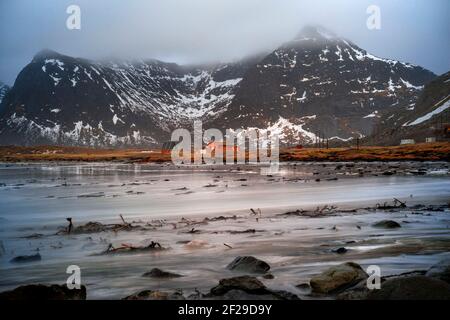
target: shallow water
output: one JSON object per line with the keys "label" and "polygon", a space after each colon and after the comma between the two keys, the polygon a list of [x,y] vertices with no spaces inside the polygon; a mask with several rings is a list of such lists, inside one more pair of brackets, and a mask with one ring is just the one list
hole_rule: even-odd
{"label": "shallow water", "polygon": [[[397,198],[409,204],[446,204],[450,198],[450,182],[447,164],[430,164],[416,163],[393,165],[401,174],[386,176],[377,173],[387,169],[385,164],[358,164],[366,173],[360,176],[356,167],[334,171],[335,164],[309,164],[294,166],[284,165],[280,174],[270,177],[259,175],[259,168],[178,168],[157,165],[67,164],[44,164],[0,165],[0,239],[4,248],[0,261],[0,291],[22,284],[41,282],[63,284],[68,276],[65,272],[68,265],[75,264],[82,268],[82,282],[88,286],[88,298],[120,298],[142,289],[182,288],[188,293],[197,288],[205,292],[220,279],[235,274],[223,268],[238,255],[254,255],[268,262],[276,279],[263,281],[272,288],[281,288],[303,295],[294,285],[304,282],[328,265],[346,261],[355,261],[364,265],[379,264],[384,275],[426,268],[450,254],[449,211],[414,213],[414,209],[392,212],[360,210],[356,213],[314,218],[276,216],[291,209],[314,208],[320,205],[332,204],[342,208],[365,208]],[[240,218],[194,226],[201,232],[194,234],[186,233],[193,227],[175,228],[168,224],[154,230],[62,236],[55,234],[59,227],[67,224],[64,218],[72,217],[76,225],[90,221],[120,223],[119,213],[128,221],[138,220],[144,223],[160,218],[175,223],[183,217],[192,218],[236,215]],[[109,243],[119,246],[123,243],[138,245],[148,244],[153,239],[171,250],[154,253],[106,256],[93,255],[105,250]],[[143,273],[155,267],[180,273],[185,277],[169,280],[157,280],[140,277]],[[33,254],[38,247],[43,261],[18,265],[8,262],[13,256]],[[394,219],[402,224],[402,229],[382,230],[370,227],[372,223],[383,219]],[[182,242],[202,239],[207,243],[203,248],[189,249]],[[408,170],[424,166],[428,168],[427,174],[419,176],[408,174]],[[262,216],[258,221],[249,215],[249,208],[261,208]],[[344,246],[350,250],[344,255],[336,255],[332,250]],[[230,234],[229,230],[242,231],[250,228],[257,230],[253,233]],[[36,233],[44,235],[36,239],[22,238]],[[336,177],[340,179],[331,181],[324,180]],[[223,243],[234,247],[229,249]]]}

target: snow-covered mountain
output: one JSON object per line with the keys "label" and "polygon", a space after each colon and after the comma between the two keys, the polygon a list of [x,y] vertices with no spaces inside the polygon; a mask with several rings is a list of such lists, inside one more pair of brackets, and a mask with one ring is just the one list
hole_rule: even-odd
{"label": "snow-covered mountain", "polygon": [[45,143],[99,146],[112,146],[157,144],[167,138],[174,128],[199,118],[213,119],[226,109],[234,96],[234,91],[246,70],[245,61],[240,63],[205,67],[185,67],[158,61],[137,61],[129,62],[119,61],[97,62],[74,58],[46,50],[37,54],[32,61],[20,73],[9,95],[3,104],[4,111],[2,115],[0,139],[1,143],[36,144]]}
{"label": "snow-covered mountain", "polygon": [[414,104],[424,85],[435,78],[434,74],[418,66],[373,56],[349,41],[338,37],[321,28],[307,27],[294,39],[268,54],[233,63],[203,66],[185,66],[153,60],[149,61],[93,61],[65,56],[48,50],[38,53],[20,73],[0,108],[0,144],[57,144],[103,146],[129,146],[159,144],[169,138],[172,130],[180,126],[188,127],[195,118],[204,120],[205,126],[223,129],[257,127],[279,132],[284,143],[312,143],[318,134],[332,139],[345,140],[370,134],[381,113],[396,106]]}
{"label": "snow-covered mountain", "polygon": [[252,67],[245,75],[230,106],[222,116],[226,127],[245,127],[250,126],[269,127],[282,133],[285,139],[305,143],[313,142],[318,135],[328,138],[343,140],[369,135],[381,112],[397,105],[413,104],[424,85],[435,77],[433,73],[417,66],[393,60],[380,58],[370,54],[350,41],[336,36],[328,31],[315,27],[307,27],[301,31],[295,39],[281,46]]}

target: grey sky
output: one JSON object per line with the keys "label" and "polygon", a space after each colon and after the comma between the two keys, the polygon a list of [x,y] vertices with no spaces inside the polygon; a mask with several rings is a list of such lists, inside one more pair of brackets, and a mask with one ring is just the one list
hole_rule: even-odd
{"label": "grey sky", "polygon": [[[47,48],[69,55],[96,59],[108,57],[139,58],[153,58],[181,63],[195,63],[233,60],[259,51],[273,49],[293,37],[305,24],[319,24],[352,41],[373,54],[417,64],[440,74],[450,70],[450,22],[450,0],[199,0],[0,0],[0,80],[11,85],[20,71],[40,49]],[[81,30],[68,30],[65,25],[67,17],[66,9],[71,3],[81,6],[82,21]],[[366,10],[371,3],[381,7],[381,30],[368,30],[366,26],[367,15]]]}

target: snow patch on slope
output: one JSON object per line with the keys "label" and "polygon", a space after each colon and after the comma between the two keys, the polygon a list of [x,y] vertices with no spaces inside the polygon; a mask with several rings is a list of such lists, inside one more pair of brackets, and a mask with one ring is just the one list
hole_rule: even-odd
{"label": "snow patch on slope", "polygon": [[139,130],[134,131],[125,136],[118,136],[105,131],[100,121],[95,128],[89,124],[82,121],[75,122],[73,129],[69,129],[63,130],[59,124],[55,124],[52,126],[43,126],[23,116],[17,116],[15,112],[6,122],[7,125],[15,128],[19,132],[25,133],[29,141],[37,140],[42,138],[47,139],[56,144],[69,143],[80,145],[93,146],[99,145],[106,146],[118,146],[132,144],[136,145],[153,144],[158,143],[155,139],[149,136],[142,136]]}
{"label": "snow patch on slope", "polygon": [[[450,100],[447,100],[447,101],[437,108],[423,116],[420,117],[413,121],[414,122],[404,124],[403,126],[410,126],[417,125],[426,121],[432,118],[433,116],[438,114],[444,111],[450,107]],[[449,95],[443,99],[436,104],[434,105],[436,106],[440,104],[443,101],[450,97],[450,95]]]}

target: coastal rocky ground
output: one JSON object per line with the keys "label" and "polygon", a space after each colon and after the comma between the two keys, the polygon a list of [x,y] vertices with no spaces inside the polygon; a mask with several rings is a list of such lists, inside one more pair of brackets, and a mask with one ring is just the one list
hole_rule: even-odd
{"label": "coastal rocky ground", "polygon": [[[290,163],[282,166],[279,173],[261,175],[259,169],[248,166],[183,168],[168,166],[57,164],[6,164],[0,166],[2,221],[0,233],[1,255],[0,299],[26,299],[37,297],[51,299],[317,299],[450,299],[450,236],[448,163],[399,162],[395,163]],[[80,265],[83,287],[73,292],[63,285],[68,276],[65,269],[70,265]],[[381,290],[369,290],[367,286],[371,265],[379,266],[381,271]]]}

